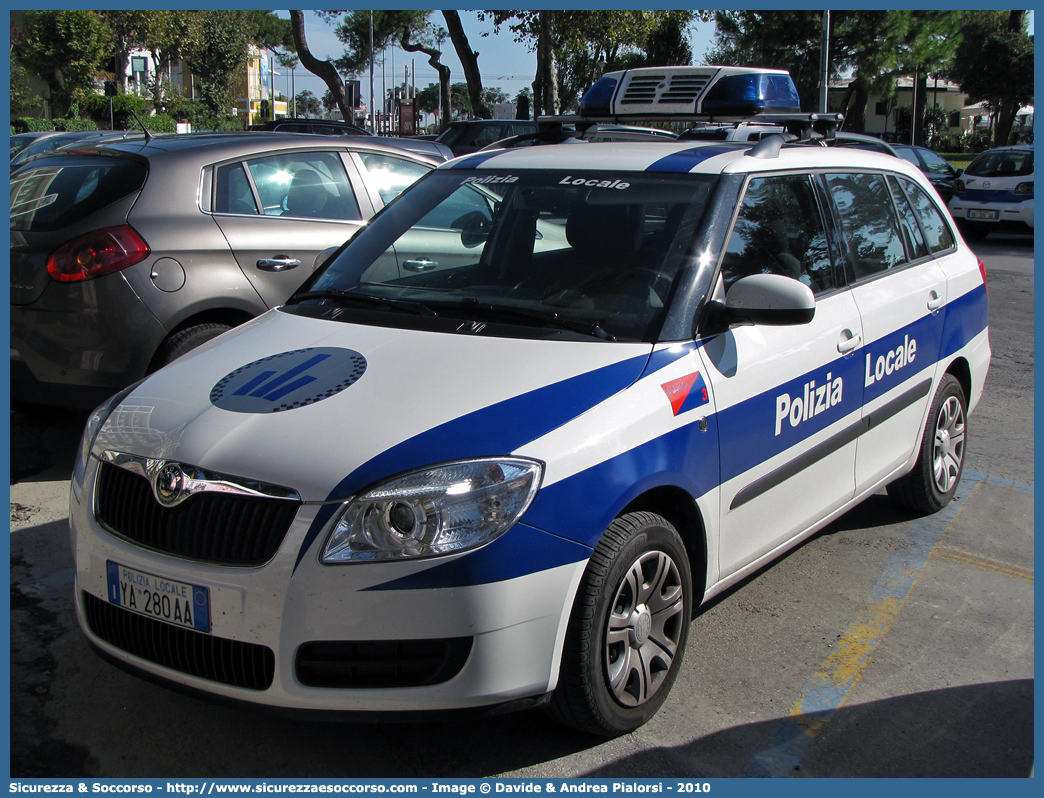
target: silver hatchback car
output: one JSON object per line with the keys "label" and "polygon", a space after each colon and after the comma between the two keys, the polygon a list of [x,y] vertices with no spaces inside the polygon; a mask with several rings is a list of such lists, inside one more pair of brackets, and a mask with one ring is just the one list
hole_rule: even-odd
{"label": "silver hatchback car", "polygon": [[342,244],[403,189],[438,165],[435,159],[365,139],[325,138],[273,133],[172,135],[79,147],[36,159],[11,176],[11,397],[16,402],[87,408],[196,346],[282,302],[312,273],[324,251]]}

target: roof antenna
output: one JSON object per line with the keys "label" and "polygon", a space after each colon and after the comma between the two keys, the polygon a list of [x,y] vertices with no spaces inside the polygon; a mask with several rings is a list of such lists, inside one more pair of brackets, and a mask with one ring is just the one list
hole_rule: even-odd
{"label": "roof antenna", "polygon": [[142,121],[133,109],[128,109],[134,118],[142,129],[144,133],[145,139],[145,143],[148,144],[150,143],[153,137]]}

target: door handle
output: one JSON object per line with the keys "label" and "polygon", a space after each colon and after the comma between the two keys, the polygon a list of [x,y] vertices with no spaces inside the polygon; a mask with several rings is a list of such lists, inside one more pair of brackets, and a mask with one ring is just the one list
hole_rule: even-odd
{"label": "door handle", "polygon": [[842,354],[848,354],[855,350],[861,343],[861,336],[852,332],[851,330],[846,329],[842,331],[841,338],[837,345],[838,352]]}
{"label": "door handle", "polygon": [[301,264],[300,260],[288,257],[284,255],[278,255],[274,258],[268,259],[259,259],[256,263],[257,268],[264,271],[273,272],[280,272],[289,270],[295,268]]}
{"label": "door handle", "polygon": [[425,258],[411,260],[407,260],[403,262],[403,268],[408,271],[417,272],[421,272],[430,271],[438,267],[438,262]]}
{"label": "door handle", "polygon": [[927,304],[928,309],[934,313],[944,304],[944,299],[934,288],[930,292]]}

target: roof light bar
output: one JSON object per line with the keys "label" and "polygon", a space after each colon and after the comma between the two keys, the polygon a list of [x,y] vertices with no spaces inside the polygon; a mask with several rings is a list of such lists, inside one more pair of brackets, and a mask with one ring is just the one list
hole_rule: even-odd
{"label": "roof light bar", "polygon": [[607,73],[584,94],[580,104],[580,117],[624,121],[647,119],[680,118],[721,121],[747,119],[763,113],[800,113],[800,101],[796,86],[786,70],[738,67],[700,66],[673,67],[646,67]]}

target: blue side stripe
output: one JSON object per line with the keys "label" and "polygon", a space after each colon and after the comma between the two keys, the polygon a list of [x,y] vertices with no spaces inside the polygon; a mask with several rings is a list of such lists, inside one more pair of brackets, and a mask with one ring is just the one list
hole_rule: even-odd
{"label": "blue side stripe", "polygon": [[[916,367],[950,357],[986,328],[988,312],[985,286],[980,286],[948,304],[943,314],[929,315],[838,360],[709,417],[706,431],[693,422],[540,490],[522,522],[497,541],[466,556],[407,579],[390,582],[370,589],[421,589],[496,582],[585,559],[611,521],[633,498],[662,485],[676,486],[697,498],[857,409],[863,400],[866,354],[875,358],[895,349],[909,337],[918,340]],[[428,462],[515,450],[631,385],[640,373],[647,376],[692,352],[700,342],[673,346],[513,398],[435,428],[382,453],[345,478],[330,497],[344,497],[382,477]],[[774,433],[776,397],[786,391],[797,397],[808,381],[824,379],[827,372],[844,380],[843,405],[792,428],[785,422],[778,437]],[[304,541],[298,562],[339,507],[333,505],[322,508]],[[866,387],[867,402],[902,383],[906,378],[901,369],[891,379]],[[720,449],[719,424],[742,432],[742,440],[730,440]],[[582,550],[563,542],[578,543]]]}
{"label": "blue side stripe", "polygon": [[496,583],[589,559],[592,549],[519,523],[493,542],[462,557],[457,558],[419,573],[377,585],[366,589],[370,591],[440,589]]}
{"label": "blue side stripe", "polygon": [[685,173],[691,171],[696,165],[713,157],[724,154],[735,153],[750,146],[740,143],[724,145],[703,145],[671,154],[654,162],[643,171],[650,172],[680,172]]}
{"label": "blue side stripe", "polygon": [[493,158],[504,153],[504,150],[493,150],[485,153],[477,153],[463,157],[461,161],[451,166],[450,169],[470,169],[475,168]]}
{"label": "blue side stripe", "polygon": [[1033,195],[1015,195],[1011,189],[976,189],[968,187],[964,193],[956,195],[959,200],[970,202],[990,203],[995,202],[1000,203],[1017,204],[1033,200]]}
{"label": "blue side stripe", "polygon": [[[626,388],[639,378],[648,360],[648,355],[642,355],[519,395],[442,424],[388,449],[362,465],[342,480],[327,497],[327,501],[342,500],[383,478],[429,464],[465,458],[511,453],[525,444],[553,430]],[[306,536],[294,569],[337,509],[338,505],[327,505],[320,510]]]}
{"label": "blue side stripe", "polygon": [[680,487],[693,497],[702,496],[719,484],[719,436],[715,416],[709,416],[707,430],[701,432],[698,424],[692,423],[542,489],[523,518],[525,523],[593,548],[610,523],[630,501],[651,489],[665,485]]}

